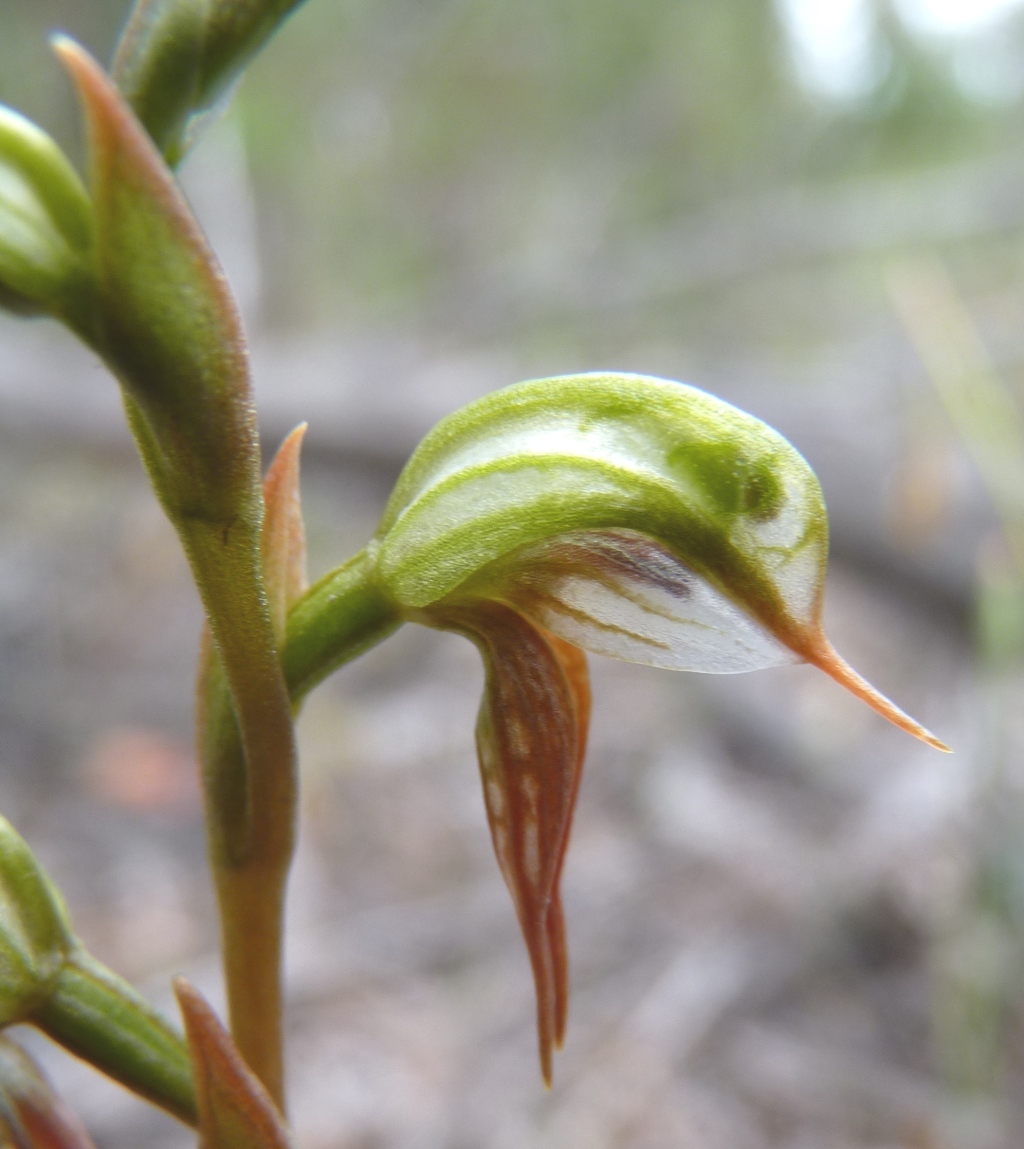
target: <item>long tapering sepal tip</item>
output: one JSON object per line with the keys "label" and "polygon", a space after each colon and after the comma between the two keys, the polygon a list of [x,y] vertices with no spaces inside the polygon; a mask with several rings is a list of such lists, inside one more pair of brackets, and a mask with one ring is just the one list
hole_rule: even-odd
{"label": "long tapering sepal tip", "polygon": [[910,716],[874,687],[845,661],[827,640],[823,640],[805,655],[808,661],[864,702],[880,715],[902,730],[937,750],[947,753],[952,753],[951,747]]}

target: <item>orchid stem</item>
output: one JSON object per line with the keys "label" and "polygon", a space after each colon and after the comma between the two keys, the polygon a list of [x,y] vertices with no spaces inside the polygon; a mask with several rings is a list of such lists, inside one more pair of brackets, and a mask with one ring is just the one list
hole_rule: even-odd
{"label": "orchid stem", "polygon": [[[241,589],[253,584],[248,580],[231,583],[232,565],[226,554],[232,546],[258,555],[253,541],[198,529],[185,540],[222,658],[210,659],[212,690],[222,694],[236,732],[235,711],[239,716],[238,754],[228,779],[217,778],[217,766],[202,756],[210,838],[229,847],[211,854],[219,897],[225,953],[225,972],[232,1027],[241,1054],[282,1109],[284,1093],[280,975],[283,895],[294,847],[297,777],[291,714],[279,663],[273,647],[266,602],[245,602]],[[201,739],[207,743],[206,712],[200,702]],[[254,618],[265,624],[265,634],[253,634]],[[246,525],[238,524],[235,531],[242,536]],[[230,880],[224,876],[224,863],[230,869]],[[257,886],[266,893],[256,896]]]}
{"label": "orchid stem", "polygon": [[298,708],[307,693],[332,672],[384,640],[401,625],[403,618],[398,607],[377,581],[375,573],[375,556],[372,543],[309,589],[290,611],[282,659],[283,669],[293,708]]}
{"label": "orchid stem", "polygon": [[[281,968],[285,890],[291,853],[297,785],[285,762],[269,787],[256,794],[256,777],[246,772],[246,757],[221,660],[210,659],[200,679],[198,697],[200,742],[199,749],[207,808],[208,848],[221,917],[223,961],[232,1034],[245,1059],[283,1111]],[[372,553],[365,549],[306,593],[290,614],[282,661],[293,711],[297,711],[306,693],[332,671],[389,636],[402,622],[396,607],[376,583]]]}

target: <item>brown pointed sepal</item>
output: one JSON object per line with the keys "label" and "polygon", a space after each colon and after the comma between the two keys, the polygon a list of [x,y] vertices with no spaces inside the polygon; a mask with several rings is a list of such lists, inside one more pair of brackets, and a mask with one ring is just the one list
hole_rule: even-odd
{"label": "brown pointed sepal", "polygon": [[583,762],[590,704],[586,659],[580,650],[548,633],[502,602],[470,599],[433,612],[435,622],[466,634],[480,647],[486,666],[486,685],[477,725],[477,746],[487,811],[495,852],[516,909],[529,954],[536,988],[539,1050],[544,1083],[551,1084],[553,1051],[563,1043],[568,1003],[568,961],[559,884]]}
{"label": "brown pointed sepal", "polygon": [[200,1131],[203,1149],[291,1149],[291,1143],[282,1117],[263,1086],[244,1062],[230,1036],[202,995],[184,977],[174,979],[174,990],[182,1013],[194,1071],[200,1117]]}
{"label": "brown pointed sepal", "polygon": [[54,1091],[37,1065],[19,1045],[7,1038],[0,1037],[0,1144],[18,1149],[95,1149],[94,1144],[78,1117]]}

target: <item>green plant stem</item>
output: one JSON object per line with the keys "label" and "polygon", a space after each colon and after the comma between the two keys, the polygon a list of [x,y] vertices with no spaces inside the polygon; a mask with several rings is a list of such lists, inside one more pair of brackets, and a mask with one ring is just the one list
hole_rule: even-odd
{"label": "green plant stem", "polygon": [[[270,622],[266,602],[247,601],[244,591],[255,581],[232,579],[234,565],[254,560],[257,545],[242,522],[226,533],[203,523],[187,524],[182,532],[210,620],[218,653],[212,678],[234,730],[235,753],[228,778],[219,777],[223,760],[203,759],[208,815],[218,895],[222,919],[226,979],[232,1031],[241,1054],[283,1110],[284,1090],[280,973],[284,894],[294,846],[297,785],[291,711],[278,659],[269,640]],[[264,621],[264,634],[254,633],[253,619]],[[245,553],[230,555],[236,545]]]}
{"label": "green plant stem", "polygon": [[189,1055],[182,1037],[140,996],[127,983],[82,950],[74,950],[58,974],[55,991],[32,1016],[32,1022],[55,1041],[143,1097],[195,1128],[199,1120]]}
{"label": "green plant stem", "polygon": [[[133,398],[125,395],[125,407],[155,491],[179,535],[203,604],[219,658],[215,660],[226,704],[230,696],[241,729],[237,766],[226,781],[214,777],[217,768],[204,769],[207,785],[206,811],[212,837],[222,842],[233,869],[253,871],[251,882],[265,882],[267,907],[261,907],[254,893],[243,893],[237,881],[219,887],[225,952],[236,956],[224,962],[232,1029],[242,1056],[283,1111],[284,1093],[280,973],[284,891],[294,849],[297,794],[297,769],[292,712],[277,652],[264,584],[260,538],[261,516],[252,512],[231,518],[200,516],[183,504],[168,477],[162,454]],[[268,912],[278,915],[277,928],[269,928]],[[247,954],[244,963],[235,951]]]}
{"label": "green plant stem", "polygon": [[[260,448],[243,335],[235,303],[208,244],[165,164],[109,77],[84,50],[64,38],[54,45],[76,82],[85,108],[91,152],[96,321],[92,335],[96,349],[121,381],[127,417],[156,492],[186,550],[238,721],[248,774],[227,807],[208,802],[208,816],[231,825],[234,861],[259,872],[270,883],[270,902],[280,917],[280,898],[293,852],[296,797],[296,766],[291,707],[280,664],[263,575],[261,538],[264,510],[260,480]],[[280,1105],[283,1100],[282,1050],[265,1037],[240,1051]],[[280,993],[248,996],[246,1033],[280,1034]],[[272,947],[281,930],[268,931],[250,896],[228,918],[229,928],[252,939],[253,947]],[[204,12],[209,6],[171,3],[151,5],[152,12]],[[251,959],[276,972],[281,954],[259,951]],[[256,915],[251,933],[246,928],[246,915]]]}
{"label": "green plant stem", "polygon": [[[403,622],[393,601],[381,590],[374,576],[373,553],[367,548],[316,584],[298,602],[288,617],[287,634],[281,657],[293,712],[297,712],[306,694],[333,671],[386,638]],[[206,801],[212,815],[207,821],[210,855],[215,871],[260,868],[265,859],[250,848],[246,814],[248,806],[246,759],[223,664],[219,659],[208,660],[200,679],[198,705],[199,755],[202,767]]]}
{"label": "green plant stem", "polygon": [[[242,1054],[283,1110],[283,1076],[280,1069],[282,998],[281,973],[284,897],[292,841],[268,836],[267,842],[249,828],[258,824],[251,813],[252,797],[247,781],[246,760],[222,660],[206,659],[198,690],[199,749],[207,808],[208,848],[221,917],[222,949],[231,1031]],[[291,612],[282,659],[293,709],[297,711],[306,693],[332,671],[387,637],[403,620],[374,578],[372,552],[366,549],[308,591]],[[279,777],[268,779],[281,806],[271,813],[280,816],[288,802],[288,827],[294,826],[295,778],[290,776],[291,790],[285,795]],[[254,787],[258,777],[248,759]]]}
{"label": "green plant stem", "polygon": [[292,705],[296,711],[307,693],[331,673],[385,639],[401,625],[403,618],[398,607],[377,581],[375,574],[375,544],[370,544],[347,562],[320,580],[294,606],[288,616],[286,641],[282,653],[282,665]]}
{"label": "green plant stem", "polygon": [[297,783],[291,709],[273,639],[268,606],[264,596],[257,597],[256,580],[237,578],[239,568],[260,563],[257,537],[247,524],[239,523],[227,530],[201,522],[185,524],[181,531],[210,623],[224,675],[238,718],[248,766],[248,783],[240,793],[231,795],[231,808],[214,810],[219,822],[239,826],[240,835],[231,845],[235,861],[288,868],[293,850]]}
{"label": "green plant stem", "polygon": [[237,1049],[262,1082],[280,1110],[284,1112],[282,961],[285,899],[288,870],[251,861],[244,865],[214,865],[213,871],[222,931],[222,956],[231,1033]]}

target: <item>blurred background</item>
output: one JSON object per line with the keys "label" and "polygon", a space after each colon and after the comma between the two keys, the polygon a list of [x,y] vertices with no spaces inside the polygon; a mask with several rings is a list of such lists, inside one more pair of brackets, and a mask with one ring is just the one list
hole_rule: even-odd
{"label": "blurred background", "polygon": [[[309,419],[304,485],[314,576],[366,542],[404,458],[437,418],[479,394],[522,378],[603,368],[662,374],[707,388],[775,424],[821,475],[833,526],[827,629],[852,663],[957,749],[947,758],[909,741],[807,667],[733,677],[674,675],[592,659],[596,720],[564,885],[574,985],[568,1040],[550,1094],[539,1083],[529,969],[486,832],[471,738],[482,678],[476,654],[463,640],[408,628],[316,692],[302,717],[304,815],[289,938],[291,1097],[302,1149],[1011,1149],[1024,1139],[1024,3],[988,0],[308,0],[249,72],[228,113],[209,129],[181,176],[237,290],[249,327],[266,447]],[[168,975],[182,970],[219,1002],[215,930],[190,742],[191,682],[201,615],[175,542],[144,482],[106,373],[53,324],[0,317],[0,805],[58,879],[88,947],[169,1008]],[[44,37],[60,27],[109,60],[126,0],[0,0],[0,98],[39,121],[81,160],[77,111]],[[191,1143],[182,1130],[28,1033],[25,1038],[107,1149],[174,1149]]]}

